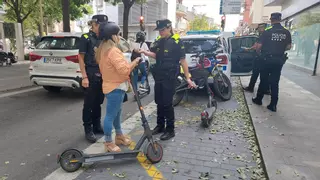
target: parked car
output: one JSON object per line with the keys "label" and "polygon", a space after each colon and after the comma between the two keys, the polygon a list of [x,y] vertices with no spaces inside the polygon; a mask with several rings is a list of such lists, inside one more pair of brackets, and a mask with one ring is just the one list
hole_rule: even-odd
{"label": "parked car", "polygon": [[[35,48],[29,55],[30,59],[30,63],[29,74],[31,82],[36,85],[41,86],[45,89],[50,92],[59,92],[63,88],[69,88],[78,89],[82,87],[81,85],[82,77],[80,70],[78,57],[79,53],[78,45],[79,45],[81,34],[79,33],[54,33],[46,36],[42,37],[39,43]],[[128,43],[121,37],[120,43],[120,47],[123,52],[125,57],[130,61],[131,53],[131,49]]]}

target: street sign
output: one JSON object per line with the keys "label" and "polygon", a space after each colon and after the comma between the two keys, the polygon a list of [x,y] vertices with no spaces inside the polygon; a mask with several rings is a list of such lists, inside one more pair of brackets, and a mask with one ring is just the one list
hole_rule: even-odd
{"label": "street sign", "polygon": [[240,14],[241,10],[241,8],[242,0],[221,0],[220,3],[220,15],[225,14]]}

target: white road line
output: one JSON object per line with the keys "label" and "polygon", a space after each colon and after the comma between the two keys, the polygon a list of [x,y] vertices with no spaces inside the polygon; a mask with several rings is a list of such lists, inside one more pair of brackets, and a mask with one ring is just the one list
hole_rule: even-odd
{"label": "white road line", "polygon": [[[43,179],[46,180],[71,180],[77,178],[83,171],[83,169],[79,169],[78,171],[72,173],[68,173],[63,170],[62,168],[59,168],[45,178]],[[127,119],[121,124],[123,133],[127,134],[131,132],[136,126],[137,125],[141,125],[141,121],[138,120],[142,117],[141,116],[139,111],[132,116]],[[93,154],[100,153],[104,152],[104,148],[103,144],[104,140],[102,136],[96,143],[95,143],[91,145],[83,151],[84,153]],[[146,106],[145,105],[144,110],[146,117],[150,116],[156,109],[156,105],[153,101]],[[114,137],[114,132],[113,135]]]}
{"label": "white road line", "polygon": [[30,88],[22,90],[11,92],[0,94],[0,98],[8,97],[11,96],[23,93],[34,91],[41,89],[43,88],[41,87],[32,87],[34,88]]}

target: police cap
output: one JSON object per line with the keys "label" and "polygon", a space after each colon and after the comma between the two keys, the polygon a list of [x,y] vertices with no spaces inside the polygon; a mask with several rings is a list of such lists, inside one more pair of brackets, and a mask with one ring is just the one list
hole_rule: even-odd
{"label": "police cap", "polygon": [[108,22],[108,16],[101,14],[97,15],[92,16],[92,18],[88,23],[88,25],[92,25],[93,22],[100,24],[106,22]]}
{"label": "police cap", "polygon": [[276,20],[280,21],[282,16],[282,14],[278,12],[274,12],[276,13],[272,13],[270,19],[271,20]]}
{"label": "police cap", "polygon": [[168,19],[163,19],[165,20],[157,20],[156,23],[156,28],[153,30],[156,31],[163,30],[164,28],[168,28],[172,26],[172,22]]}

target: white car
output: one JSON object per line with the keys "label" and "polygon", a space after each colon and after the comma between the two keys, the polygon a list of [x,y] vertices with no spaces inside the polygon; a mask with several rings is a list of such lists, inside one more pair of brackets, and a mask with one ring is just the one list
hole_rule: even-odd
{"label": "white car", "polygon": [[[81,84],[82,76],[80,70],[78,56],[79,55],[78,44],[80,41],[81,33],[53,33],[46,36],[42,37],[41,41],[36,47],[33,52],[29,54],[30,63],[29,72],[30,79],[33,84],[40,86],[42,86],[47,90],[51,92],[59,92],[63,88],[70,88],[77,89],[82,87]],[[120,47],[124,54],[124,55],[129,62],[130,60],[132,49],[129,44],[121,37]]]}
{"label": "white car", "polygon": [[230,76],[245,75],[251,75],[252,72],[253,62],[256,56],[255,52],[249,52],[243,51],[243,47],[249,48],[256,42],[257,38],[256,36],[227,37],[227,41],[223,36],[219,35],[201,34],[196,35],[189,35],[181,37],[185,47],[186,54],[186,58],[189,67],[194,67],[196,62],[194,58],[191,58],[191,56],[196,54],[200,47],[204,42],[208,41],[213,44],[212,51],[217,54],[216,59],[219,60],[225,74],[230,78]]}

